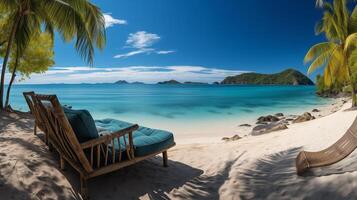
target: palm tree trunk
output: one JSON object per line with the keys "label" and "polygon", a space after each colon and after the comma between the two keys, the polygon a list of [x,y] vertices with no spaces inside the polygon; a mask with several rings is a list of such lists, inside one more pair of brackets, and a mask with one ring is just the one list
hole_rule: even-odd
{"label": "palm tree trunk", "polygon": [[[352,103],[352,107],[353,107],[357,106],[357,99],[355,91],[355,88],[356,90],[355,86],[352,76],[352,71],[350,67],[350,66],[347,65],[349,78],[351,87]],[[348,60],[348,57],[347,58]]]}
{"label": "palm tree trunk", "polygon": [[350,82],[351,86],[351,88],[352,92],[351,90],[352,96],[352,107],[356,107],[357,105],[357,99],[355,89],[354,83],[352,81]]}
{"label": "palm tree trunk", "polygon": [[10,54],[13,41],[15,34],[17,30],[18,25],[20,21],[20,14],[18,14],[16,20],[13,25],[12,28],[11,32],[9,36],[8,42],[5,55],[3,62],[1,73],[0,86],[0,109],[2,110],[4,109],[3,98],[4,94],[4,90],[5,74],[8,61]]}
{"label": "palm tree trunk", "polygon": [[7,89],[6,100],[5,104],[5,108],[8,108],[9,107],[9,103],[11,88],[15,79],[19,60],[19,51],[17,51],[16,55],[16,59],[14,68],[12,72],[11,78]]}

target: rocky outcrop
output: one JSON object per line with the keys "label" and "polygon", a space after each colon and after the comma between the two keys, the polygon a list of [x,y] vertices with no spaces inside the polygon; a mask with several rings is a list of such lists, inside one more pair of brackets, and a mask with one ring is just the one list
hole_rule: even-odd
{"label": "rocky outcrop", "polygon": [[283,117],[285,115],[282,113],[276,113],[275,116],[279,117]]}
{"label": "rocky outcrop", "polygon": [[305,112],[305,113],[299,116],[295,119],[294,118],[293,123],[299,123],[307,121],[313,120],[316,118],[309,113],[310,112]]}
{"label": "rocky outcrop", "polygon": [[259,125],[253,128],[252,133],[253,136],[260,135],[276,131],[283,130],[288,128],[286,124],[287,123],[281,122],[273,122],[273,123],[261,125]]}
{"label": "rocky outcrop", "polygon": [[232,136],[234,137],[223,137],[222,140],[227,142],[234,141],[241,139],[241,137],[237,135]]}
{"label": "rocky outcrop", "polygon": [[242,127],[251,127],[251,125],[249,124],[242,124],[238,126]]}
{"label": "rocky outcrop", "polygon": [[262,116],[257,119],[257,124],[265,124],[269,122],[276,122],[280,120],[278,117],[272,115],[268,115],[266,116]]}

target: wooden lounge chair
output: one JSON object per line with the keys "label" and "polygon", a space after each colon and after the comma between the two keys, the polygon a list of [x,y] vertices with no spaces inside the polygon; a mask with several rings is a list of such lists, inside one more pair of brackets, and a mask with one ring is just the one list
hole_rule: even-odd
{"label": "wooden lounge chair", "polygon": [[297,175],[301,175],[305,172],[310,168],[321,167],[331,165],[342,160],[354,151],[357,147],[357,117],[351,126],[343,136],[335,143],[329,147],[321,151],[317,152],[309,152],[303,151],[299,153],[296,159],[296,163]]}
{"label": "wooden lounge chair", "polygon": [[167,150],[175,145],[172,137],[172,143],[158,150],[158,149],[146,155],[136,156],[135,135],[135,131],[141,128],[136,124],[128,127],[99,137],[82,143],[80,143],[71,125],[64,112],[63,108],[55,95],[45,95],[33,94],[34,103],[40,114],[45,121],[46,129],[48,132],[48,141],[58,152],[60,156],[60,168],[64,169],[66,163],[70,164],[80,175],[80,192],[83,198],[88,198],[87,180],[94,177],[109,173],[162,153],[163,157],[163,164],[166,168],[168,159]]}
{"label": "wooden lounge chair", "polygon": [[38,107],[37,109],[33,97],[36,94],[32,91],[30,92],[24,92],[23,95],[30,110],[30,112],[33,116],[35,120],[34,127],[34,133],[36,136],[37,132],[37,128],[39,128],[45,135],[44,139],[46,144],[48,143],[47,140],[48,137],[45,124],[44,121],[45,120],[40,117],[42,117],[38,111]]}

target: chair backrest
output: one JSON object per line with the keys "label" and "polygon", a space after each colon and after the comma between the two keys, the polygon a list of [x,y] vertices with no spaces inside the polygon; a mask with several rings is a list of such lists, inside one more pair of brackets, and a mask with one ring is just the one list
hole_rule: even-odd
{"label": "chair backrest", "polygon": [[31,113],[33,116],[35,120],[37,126],[43,131],[45,131],[44,118],[43,120],[38,110],[38,107],[37,109],[34,101],[34,97],[35,93],[32,91],[30,92],[23,92],[23,95],[26,101]]}
{"label": "chair backrest", "polygon": [[35,111],[34,104],[32,97],[35,93],[32,91],[30,92],[23,92],[23,95],[26,101],[31,113],[34,114]]}
{"label": "chair backrest", "polygon": [[84,171],[88,173],[94,171],[88,160],[80,144],[77,139],[75,134],[60,104],[56,95],[45,95],[35,94],[34,99],[35,107],[38,107],[39,113],[45,121],[45,125],[48,132],[49,141],[57,150],[63,156],[73,165],[80,170],[84,169]]}

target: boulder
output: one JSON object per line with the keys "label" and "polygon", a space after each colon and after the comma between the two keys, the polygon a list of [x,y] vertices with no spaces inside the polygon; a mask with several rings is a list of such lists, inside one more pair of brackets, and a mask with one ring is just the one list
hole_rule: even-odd
{"label": "boulder", "polygon": [[285,124],[288,125],[290,124],[290,120],[284,119],[280,121],[280,122]]}
{"label": "boulder", "polygon": [[232,136],[234,137],[224,137],[221,139],[227,142],[231,141],[235,141],[241,139],[241,137],[237,135]]}
{"label": "boulder", "polygon": [[286,124],[283,122],[274,122],[269,124],[263,125],[259,125],[253,128],[252,133],[251,133],[253,136],[260,135],[276,131],[283,130],[288,128]]}
{"label": "boulder", "polygon": [[276,113],[275,116],[279,117],[283,117],[285,115],[282,113]]}
{"label": "boulder", "polygon": [[257,119],[257,121],[258,119],[257,124],[263,124],[267,122],[275,122],[279,121],[279,118],[275,116],[269,115],[265,116],[262,116]]}
{"label": "boulder", "polygon": [[249,124],[242,124],[238,126],[242,127],[251,127],[251,125]]}
{"label": "boulder", "polygon": [[298,123],[308,121],[315,119],[316,118],[309,113],[310,112],[305,112],[304,114],[299,116],[295,119],[294,118],[293,123]]}
{"label": "boulder", "polygon": [[312,112],[320,112],[320,110],[318,109],[313,109]]}

